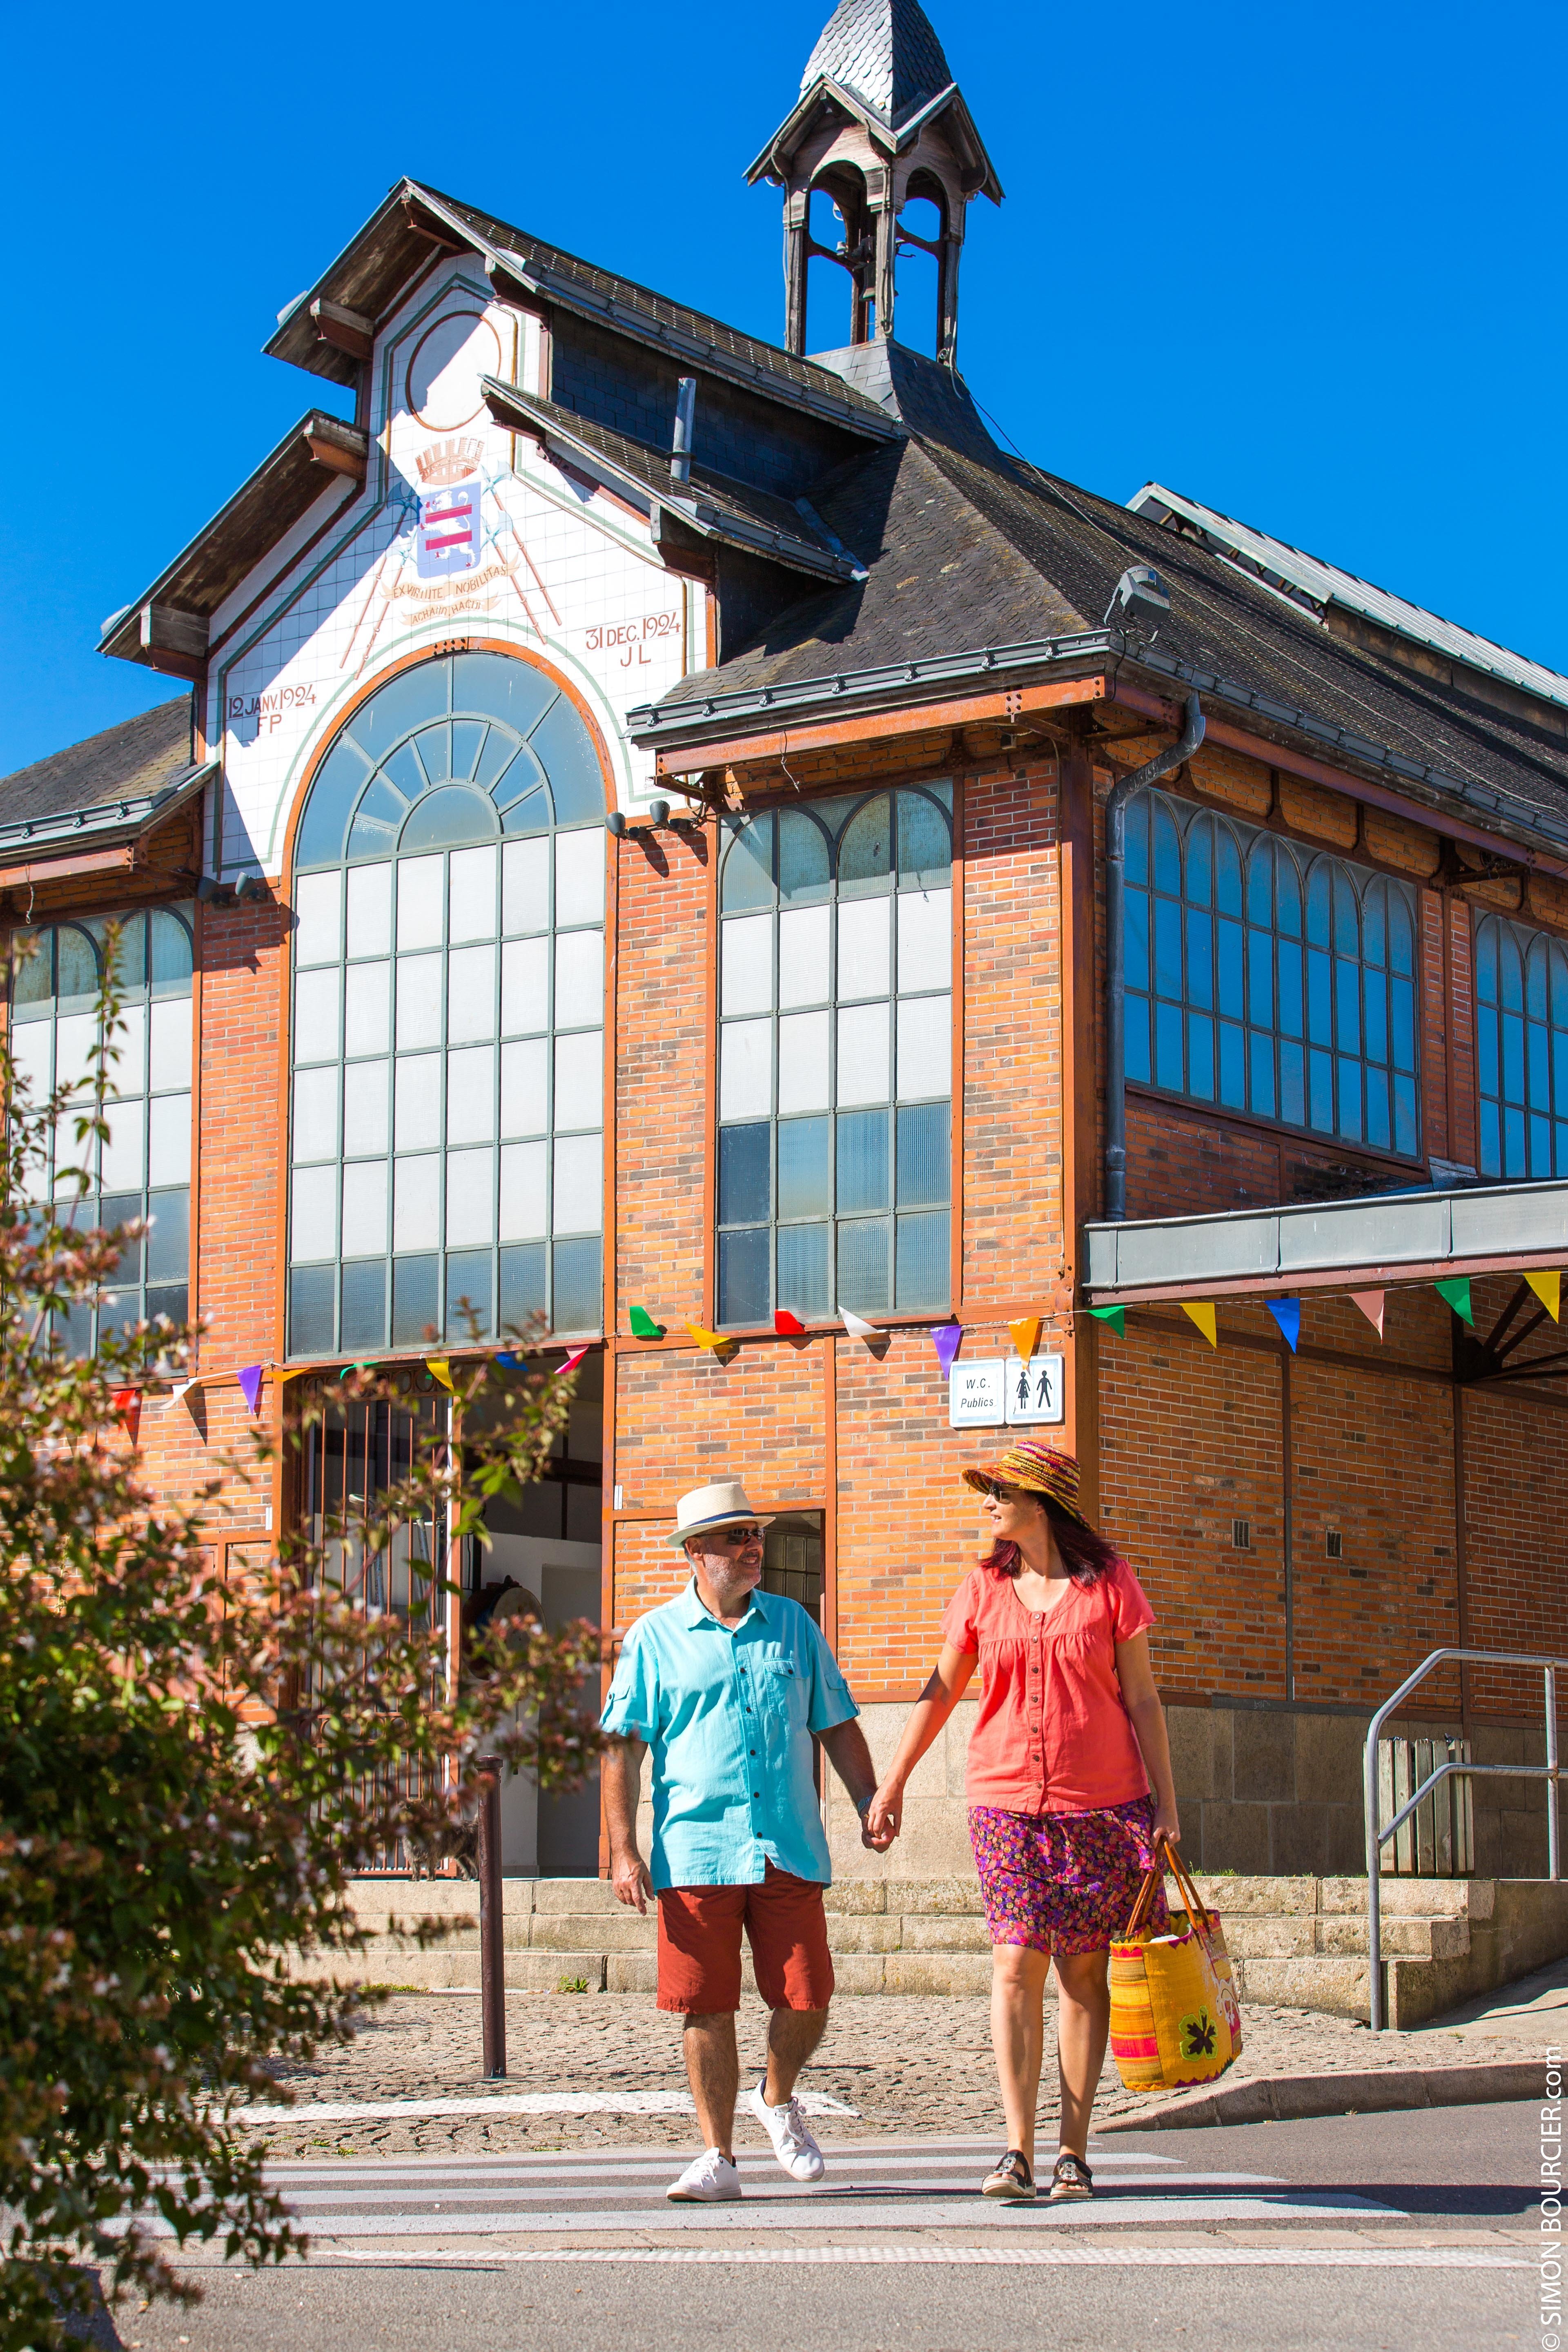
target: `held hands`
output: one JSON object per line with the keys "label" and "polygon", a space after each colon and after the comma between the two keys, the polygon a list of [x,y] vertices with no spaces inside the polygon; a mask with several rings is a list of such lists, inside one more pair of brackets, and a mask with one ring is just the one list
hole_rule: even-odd
{"label": "held hands", "polygon": [[862,1843],[870,1850],[880,1853],[889,1849],[900,1832],[903,1795],[902,1787],[884,1782],[874,1793],[862,1818]]}
{"label": "held hands", "polygon": [[612,1854],[612,1883],[616,1900],[645,1914],[653,1891],[647,1868],[634,1846]]}

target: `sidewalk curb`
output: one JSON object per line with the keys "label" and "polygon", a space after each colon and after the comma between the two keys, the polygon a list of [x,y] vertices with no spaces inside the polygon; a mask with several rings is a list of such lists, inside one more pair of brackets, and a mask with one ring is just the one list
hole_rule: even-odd
{"label": "sidewalk curb", "polygon": [[1110,2116],[1093,2125],[1094,2137],[1121,2132],[1298,2119],[1539,2098],[1544,2095],[1545,2057],[1495,2061],[1440,2067],[1389,2068],[1352,2073],[1267,2076],[1180,2095],[1136,2112]]}

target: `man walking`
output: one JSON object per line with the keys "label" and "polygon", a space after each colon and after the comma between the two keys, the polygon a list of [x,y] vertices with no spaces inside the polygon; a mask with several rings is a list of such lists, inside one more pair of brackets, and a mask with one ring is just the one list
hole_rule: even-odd
{"label": "man walking", "polygon": [[[822,2178],[825,2160],[793,2094],[799,2071],[822,2039],[834,1983],[821,1892],[832,1874],[813,1778],[813,1738],[818,1738],[864,1821],[877,1781],[855,1702],[816,1622],[795,1601],[761,1591],[763,1525],[738,1482],[722,1481],[680,1497],[672,1541],[688,1554],[693,1579],[680,1598],[640,1618],[627,1633],[601,1721],[616,1743],[605,1754],[604,1788],[615,1893],[642,1912],[651,1892],[658,1901],[658,2007],[683,2015],[686,2064],[706,2149],[667,2191],[675,2201],[723,2201],[742,2194],[731,2140],[739,2077],[735,2020],[740,2002],[742,1928],[750,1941],[759,1991],[771,2011],[766,2073],[747,2098],[784,2171],[802,2182]],[[637,1848],[636,1825],[642,1756],[653,1752],[652,1876]],[[892,1842],[862,1830],[863,1843],[879,1852]]]}

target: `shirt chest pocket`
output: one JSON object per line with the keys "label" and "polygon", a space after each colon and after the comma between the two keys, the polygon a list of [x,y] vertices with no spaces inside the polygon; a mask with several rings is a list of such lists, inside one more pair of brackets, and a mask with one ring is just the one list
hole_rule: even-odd
{"label": "shirt chest pocket", "polygon": [[805,1730],[807,1705],[805,1681],[794,1662],[779,1655],[759,1657],[750,1675],[761,1725],[770,1755],[781,1760],[797,1735]]}

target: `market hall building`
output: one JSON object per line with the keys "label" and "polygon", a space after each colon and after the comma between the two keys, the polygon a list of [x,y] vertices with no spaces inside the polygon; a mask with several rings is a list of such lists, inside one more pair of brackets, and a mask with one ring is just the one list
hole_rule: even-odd
{"label": "market hall building", "polygon": [[[17,965],[8,1019],[19,1064],[46,1083],[80,1064],[108,917],[124,919],[131,1042],[98,1187],[105,1219],[149,1213],[150,1238],[97,1315],[200,1314],[202,1388],[142,1415],[152,1475],[187,1494],[247,1420],[238,1370],[262,1367],[258,1412],[275,1425],[308,1380],[367,1359],[395,1368],[409,1418],[446,1410],[426,1358],[500,1349],[531,1319],[587,1355],[560,1458],[468,1578],[527,1583],[547,1613],[623,1629],[681,1580],[666,1532],[680,1490],[732,1473],[771,1514],[767,1580],[818,1613],[885,1749],[936,1654],[940,1612],[977,1542],[961,1473],[1027,1425],[1079,1454],[1090,1507],[1150,1590],[1191,1854],[1212,1871],[1349,1871],[1361,1865],[1359,1744],[1368,1713],[1436,1645],[1550,1649],[1565,1622],[1567,1368],[1546,1279],[1568,1255],[1568,680],[1157,484],[1120,507],[1000,447],[956,368],[963,249],[1004,191],[932,28],[913,0],[843,0],[749,177],[782,192],[787,283],[783,341],[768,345],[408,180],[281,315],[267,351],[323,388],[211,523],[104,628],[100,649],[180,682],[164,704],[5,780],[0,806],[6,919],[39,950]],[[214,1544],[240,1557],[374,1478],[396,1414],[345,1413],[269,1496],[235,1494]],[[1418,1723],[1495,1759],[1540,1752],[1540,1685],[1470,1673],[1427,1685]],[[903,1874],[967,1870],[958,1729],[911,1791]],[[598,1868],[596,1796],[509,1810],[510,1866],[565,1874]],[[1540,1787],[1477,1799],[1474,1867],[1543,1868]],[[405,1568],[366,1606],[406,1602]]]}

